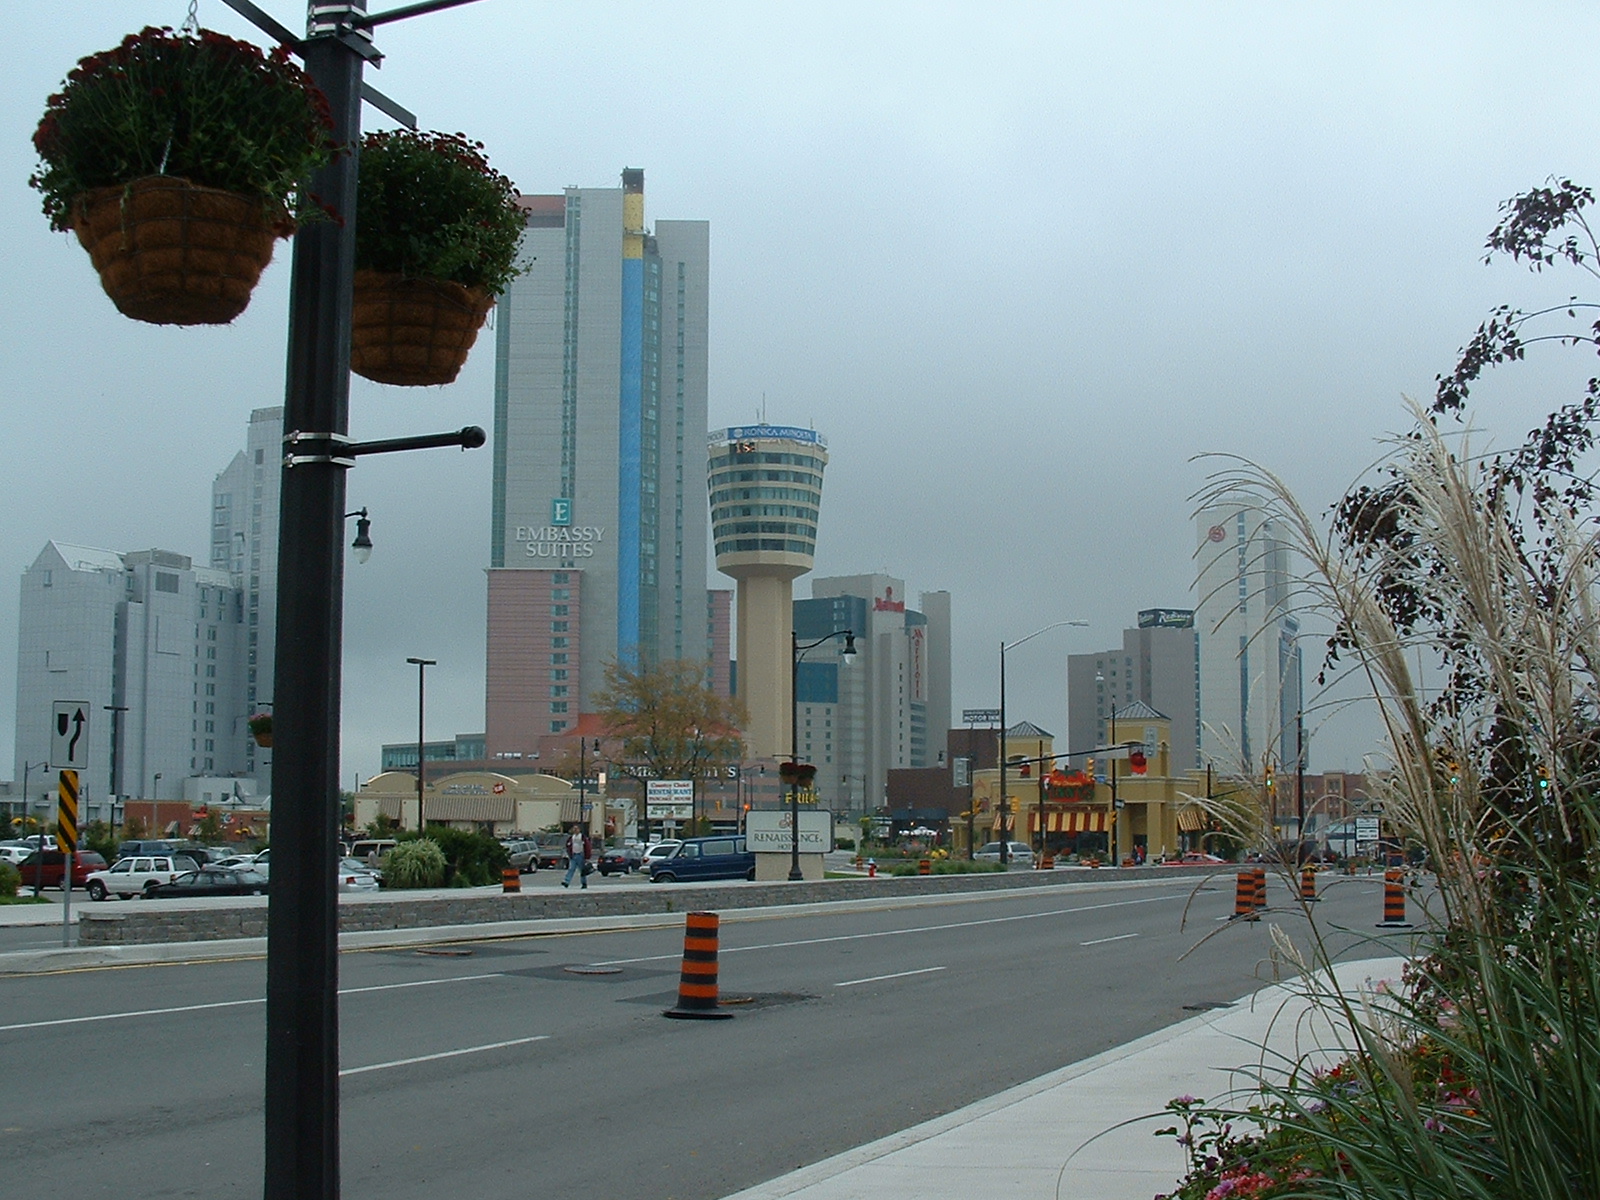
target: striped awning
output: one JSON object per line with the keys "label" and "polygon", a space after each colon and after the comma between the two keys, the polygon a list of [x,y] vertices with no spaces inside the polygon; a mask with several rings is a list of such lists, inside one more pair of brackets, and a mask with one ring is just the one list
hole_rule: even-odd
{"label": "striped awning", "polygon": [[1180,831],[1187,832],[1196,832],[1207,828],[1208,817],[1205,811],[1199,807],[1191,806],[1179,811],[1177,815],[1177,826]]}
{"label": "striped awning", "polygon": [[[1109,813],[1098,809],[1047,810],[1044,814],[1046,832],[1066,833],[1105,832],[1109,829]],[[1028,813],[1028,825],[1030,832],[1039,832],[1039,812],[1035,809]]]}

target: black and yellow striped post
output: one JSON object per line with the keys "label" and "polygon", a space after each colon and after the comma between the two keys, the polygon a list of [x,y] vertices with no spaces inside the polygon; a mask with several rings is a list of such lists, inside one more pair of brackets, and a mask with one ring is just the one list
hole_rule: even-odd
{"label": "black and yellow striped post", "polygon": [[686,915],[684,947],[677,1006],[664,1012],[664,1016],[680,1019],[728,1019],[734,1015],[718,1008],[718,945],[720,920],[718,914],[709,912],[691,912]]}
{"label": "black and yellow striped post", "polygon": [[[63,854],[70,854],[76,851],[78,842],[78,825],[79,773],[75,770],[60,770],[58,794],[58,814],[56,838],[57,845]],[[70,866],[65,878],[70,881]]]}

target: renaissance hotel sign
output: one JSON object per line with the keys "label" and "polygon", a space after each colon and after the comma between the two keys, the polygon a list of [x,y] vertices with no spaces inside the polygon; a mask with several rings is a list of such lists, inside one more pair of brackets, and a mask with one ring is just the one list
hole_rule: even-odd
{"label": "renaissance hotel sign", "polygon": [[514,539],[523,545],[527,558],[575,559],[593,557],[597,544],[603,542],[605,526],[561,525],[552,524],[545,526],[516,526]]}

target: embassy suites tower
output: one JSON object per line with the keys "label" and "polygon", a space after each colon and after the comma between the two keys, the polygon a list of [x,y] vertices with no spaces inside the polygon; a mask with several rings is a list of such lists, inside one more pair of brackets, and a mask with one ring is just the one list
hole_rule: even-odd
{"label": "embassy suites tower", "polygon": [[706,221],[661,220],[645,228],[643,171],[628,169],[619,188],[566,188],[562,194],[521,196],[526,223],[520,258],[525,266],[498,304],[486,686],[486,751],[491,757],[526,751],[544,737],[569,733],[603,682],[606,662],[707,658],[720,618],[726,645],[727,597],[707,594],[706,496],[709,227]]}

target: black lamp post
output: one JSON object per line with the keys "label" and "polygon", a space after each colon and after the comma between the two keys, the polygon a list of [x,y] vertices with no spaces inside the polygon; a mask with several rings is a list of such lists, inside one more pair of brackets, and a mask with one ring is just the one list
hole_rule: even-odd
{"label": "black lamp post", "polygon": [[1000,644],[999,661],[1000,723],[999,746],[999,788],[998,811],[1000,828],[999,847],[999,860],[1003,867],[1009,860],[1007,773],[1006,671],[1005,666],[1007,652],[1047,632],[1066,626],[1087,627],[1088,621],[1072,619],[1054,622],[1012,642]]}
{"label": "black lamp post", "polygon": [[[115,833],[115,809],[118,797],[121,792],[119,732],[119,716],[129,710],[127,705],[103,705],[103,709],[110,712],[112,722],[109,771],[110,795],[108,806],[107,826],[110,832]],[[24,786],[24,797],[27,792]]]}
{"label": "black lamp post", "polygon": [[[586,739],[579,737],[579,799],[580,803],[579,817],[587,830],[592,823],[589,814],[584,811],[588,807],[587,794],[587,771],[585,759]],[[600,743],[598,737],[594,741],[593,753],[598,757],[600,751]],[[602,839],[603,837],[603,822],[602,824]]]}
{"label": "black lamp post", "polygon": [[850,630],[837,630],[813,641],[801,645],[796,633],[791,629],[791,750],[789,788],[792,826],[791,831],[791,863],[788,881],[799,881],[803,879],[799,856],[798,739],[798,666],[805,652],[832,640],[842,637],[845,641],[840,657],[846,665],[852,663],[856,653],[854,632]]}
{"label": "black lamp post", "polygon": [[417,831],[419,838],[423,835],[425,828],[423,812],[424,794],[424,752],[425,670],[427,666],[437,665],[437,661],[414,657],[407,657],[406,662],[418,667],[418,722],[417,745],[417,800],[418,804]]}

